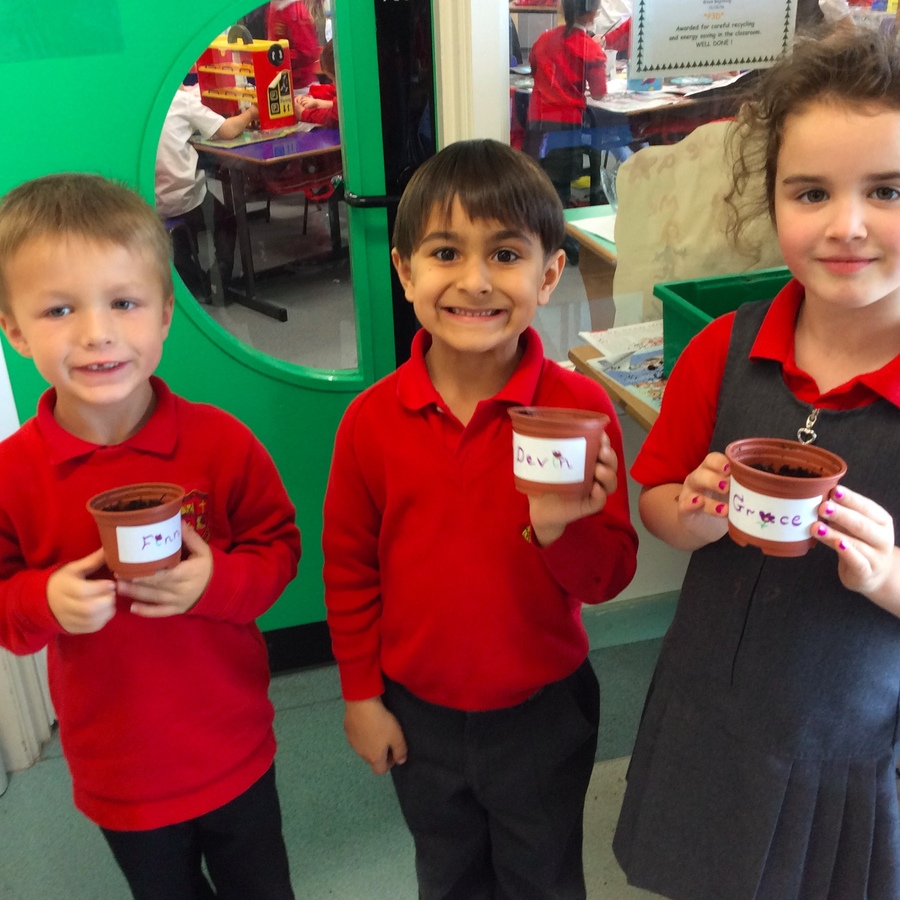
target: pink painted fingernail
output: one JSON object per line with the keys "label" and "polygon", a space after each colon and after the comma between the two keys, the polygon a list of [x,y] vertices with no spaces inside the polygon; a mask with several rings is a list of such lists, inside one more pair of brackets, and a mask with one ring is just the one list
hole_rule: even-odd
{"label": "pink painted fingernail", "polygon": [[721,491],[725,490],[727,486],[727,481],[723,480],[718,483],[718,489]]}
{"label": "pink painted fingernail", "polygon": [[835,509],[834,505],[828,502],[825,507],[825,514],[829,515],[833,515],[835,513]]}
{"label": "pink painted fingernail", "polygon": [[715,508],[716,513],[717,513],[721,514],[724,510],[725,509],[725,505],[720,503]]}
{"label": "pink painted fingernail", "polygon": [[823,525],[819,525],[817,529],[817,534],[820,536],[825,536],[827,533],[827,528]]}
{"label": "pink painted fingernail", "polygon": [[726,463],[723,468],[723,472],[726,473],[730,471],[730,464]]}
{"label": "pink painted fingernail", "polygon": [[698,503],[700,499],[698,496],[694,496],[691,501],[692,504],[696,504]]}
{"label": "pink painted fingernail", "polygon": [[843,539],[839,543],[839,548],[843,550],[849,549],[848,548],[848,546]]}
{"label": "pink painted fingernail", "polygon": [[837,499],[841,499],[844,497],[844,493],[842,489],[836,486],[833,491],[833,496]]}

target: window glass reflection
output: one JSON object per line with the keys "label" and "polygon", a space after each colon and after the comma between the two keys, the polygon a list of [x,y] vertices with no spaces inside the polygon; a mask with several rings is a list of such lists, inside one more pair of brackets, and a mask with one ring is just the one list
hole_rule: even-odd
{"label": "window glass reflection", "polygon": [[341,143],[338,120],[330,1],[286,2],[279,0],[256,8],[211,41],[174,96],[161,134],[156,167],[156,204],[172,236],[176,270],[204,311],[249,346],[282,360],[316,368],[344,369],[357,367],[356,332],[344,203]]}
{"label": "window glass reflection", "polygon": [[[581,332],[657,317],[658,309],[652,302],[652,283],[667,280],[686,261],[701,268],[706,265],[690,226],[687,201],[704,202],[707,216],[719,212],[707,193],[683,185],[689,197],[672,190],[669,175],[673,160],[659,161],[657,151],[672,150],[704,124],[733,116],[739,107],[746,78],[739,72],[698,72],[690,78],[630,80],[633,0],[514,0],[510,5],[510,142],[532,156],[547,173],[566,209],[567,233],[564,247],[570,265],[549,305],[536,322],[547,344],[564,357]],[[648,188],[638,204],[634,190],[626,210],[620,204],[623,184],[631,172]],[[707,148],[721,168],[726,154],[721,136]],[[621,167],[647,147],[649,154],[625,169]]]}

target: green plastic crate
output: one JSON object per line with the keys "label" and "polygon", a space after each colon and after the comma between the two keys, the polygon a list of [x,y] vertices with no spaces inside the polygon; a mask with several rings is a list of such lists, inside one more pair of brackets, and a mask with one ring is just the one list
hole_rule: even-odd
{"label": "green plastic crate", "polygon": [[758,270],[743,274],[659,283],[654,286],[654,295],[661,300],[663,308],[664,375],[668,376],[677,358],[692,338],[716,317],[732,311],[743,303],[773,298],[791,277],[789,270],[785,267]]}

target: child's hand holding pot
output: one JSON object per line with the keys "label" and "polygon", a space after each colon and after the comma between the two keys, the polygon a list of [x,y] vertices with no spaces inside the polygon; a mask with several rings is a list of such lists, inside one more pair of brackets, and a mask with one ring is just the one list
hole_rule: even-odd
{"label": "child's hand holding pot", "polygon": [[594,482],[589,495],[583,498],[556,493],[528,493],[532,535],[541,546],[547,546],[561,536],[569,523],[600,512],[605,507],[608,496],[614,492],[618,485],[618,460],[605,431],[601,438],[600,447],[594,471]]}
{"label": "child's hand holding pot", "polygon": [[88,577],[105,563],[104,550],[100,548],[90,555],[62,566],[51,575],[47,583],[47,594],[48,606],[61,627],[70,634],[85,634],[100,631],[115,614],[116,586],[114,581],[108,579],[96,580]]}
{"label": "child's hand holding pot", "polygon": [[189,555],[172,568],[161,570],[151,575],[128,580],[120,579],[116,583],[120,594],[132,598],[131,613],[149,618],[159,618],[186,613],[196,604],[206,589],[212,575],[212,552],[204,539],[189,525],[182,520],[182,542]]}

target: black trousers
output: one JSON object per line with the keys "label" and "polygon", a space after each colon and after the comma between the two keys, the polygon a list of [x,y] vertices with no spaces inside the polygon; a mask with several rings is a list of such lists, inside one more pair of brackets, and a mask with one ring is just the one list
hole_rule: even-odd
{"label": "black trousers", "polygon": [[387,681],[383,700],[403,727],[409,750],[407,763],[390,769],[401,808],[414,839],[420,900],[585,900],[582,854],[584,800],[594,764],[599,720],[599,685],[588,660],[568,678],[549,685],[520,705],[498,711],[467,713],[426,703],[398,684]]}
{"label": "black trousers", "polygon": [[[143,831],[119,831],[101,829],[137,900],[293,900],[288,860],[281,829],[281,816],[273,766],[245,792],[220,808],[183,823]],[[206,863],[212,887],[202,871],[201,861]]]}

